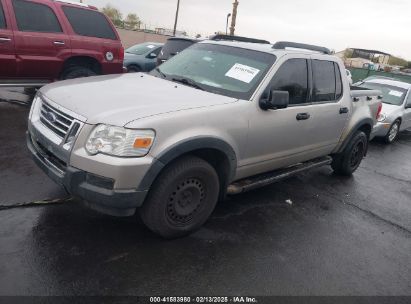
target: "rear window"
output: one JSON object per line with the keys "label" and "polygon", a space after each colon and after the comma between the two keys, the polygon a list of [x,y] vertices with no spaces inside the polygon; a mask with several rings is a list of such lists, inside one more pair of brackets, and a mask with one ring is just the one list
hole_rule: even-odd
{"label": "rear window", "polygon": [[63,10],[75,33],[79,35],[84,36],[116,40],[117,40],[117,37],[111,26],[104,15],[100,12],[86,9],[64,6]]}
{"label": "rear window", "polygon": [[0,4],[0,28],[4,29],[5,27],[6,29],[6,25],[4,13],[1,1]]}
{"label": "rear window", "polygon": [[52,9],[48,6],[43,4],[35,3],[22,0],[13,0],[13,6],[15,14],[17,21],[18,28],[20,31],[35,32],[50,32],[54,33],[63,31],[56,16]]}
{"label": "rear window", "polygon": [[331,61],[312,60],[312,63],[314,84],[313,93],[313,102],[321,102],[334,101],[338,99],[342,94],[342,86],[339,67],[335,65],[335,63]]}
{"label": "rear window", "polygon": [[176,40],[172,39],[174,40],[168,40],[166,44],[164,46],[161,53],[160,54],[161,58],[167,58],[175,55],[187,48],[195,43],[195,42],[188,40]]}

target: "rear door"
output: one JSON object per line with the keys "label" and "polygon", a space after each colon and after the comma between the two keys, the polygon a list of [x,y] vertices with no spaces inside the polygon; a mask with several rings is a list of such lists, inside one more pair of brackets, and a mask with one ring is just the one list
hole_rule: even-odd
{"label": "rear door", "polygon": [[8,12],[5,0],[0,0],[0,68],[0,78],[5,79],[14,77],[16,72],[16,60],[14,46],[14,39],[11,25],[9,15],[6,13]]}
{"label": "rear door", "polygon": [[54,79],[58,77],[62,67],[65,58],[71,53],[70,44],[68,37],[64,32],[62,23],[59,19],[53,2],[46,4],[37,0],[28,1],[24,0],[11,0],[13,12],[15,16],[14,25],[15,47],[17,58],[17,73],[19,78],[27,78]]}
{"label": "rear door", "polygon": [[351,108],[350,105],[351,100],[348,96],[350,93],[347,81],[343,81],[341,72],[346,73],[337,62],[320,59],[321,55],[317,57],[314,55],[311,61],[312,81],[311,104],[309,111],[311,122],[311,127],[313,131],[310,137],[315,148],[326,154],[330,153],[335,147],[339,141],[345,127],[351,114],[349,112]]}

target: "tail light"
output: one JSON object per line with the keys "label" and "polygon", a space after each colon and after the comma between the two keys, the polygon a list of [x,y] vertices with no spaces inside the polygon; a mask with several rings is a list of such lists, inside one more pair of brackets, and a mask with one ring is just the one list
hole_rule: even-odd
{"label": "tail light", "polygon": [[123,46],[121,46],[119,50],[119,61],[123,62],[124,60],[124,51],[125,51]]}
{"label": "tail light", "polygon": [[376,119],[379,119],[382,109],[382,104],[380,101],[378,108],[376,116]]}

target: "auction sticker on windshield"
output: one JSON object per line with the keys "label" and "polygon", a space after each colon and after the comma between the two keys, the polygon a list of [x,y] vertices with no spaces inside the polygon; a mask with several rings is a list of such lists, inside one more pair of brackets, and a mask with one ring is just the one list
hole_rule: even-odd
{"label": "auction sticker on windshield", "polygon": [[260,71],[260,70],[255,68],[244,65],[237,63],[224,75],[226,76],[246,83],[250,83]]}
{"label": "auction sticker on windshield", "polygon": [[389,92],[389,96],[390,95],[398,97],[400,97],[404,94],[403,93],[398,91],[392,90]]}

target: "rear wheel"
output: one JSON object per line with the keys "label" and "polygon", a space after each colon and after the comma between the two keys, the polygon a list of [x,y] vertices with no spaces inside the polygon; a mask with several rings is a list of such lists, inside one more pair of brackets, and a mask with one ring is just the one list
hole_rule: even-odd
{"label": "rear wheel", "polygon": [[340,154],[333,156],[333,161],[331,165],[335,173],[346,176],[351,176],[358,168],[361,162],[364,157],[367,150],[368,143],[368,139],[365,133],[361,131],[357,131],[352,138],[344,151]]}
{"label": "rear wheel", "polygon": [[219,189],[219,181],[218,176],[214,168],[207,162],[199,158],[191,156],[187,156],[178,160],[173,163],[162,172],[155,182],[148,196],[146,201],[140,210],[140,216],[147,227],[154,232],[165,238],[174,238],[186,235],[196,230],[204,224],[211,214],[214,209],[218,199]]}
{"label": "rear wheel", "polygon": [[398,120],[396,120],[391,126],[388,133],[384,138],[385,143],[390,144],[394,142],[397,138],[399,133],[400,127],[400,121]]}
{"label": "rear wheel", "polygon": [[94,76],[98,75],[97,74],[96,72],[91,69],[87,67],[81,66],[74,66],[67,68],[62,74],[61,79],[63,80],[79,78]]}

